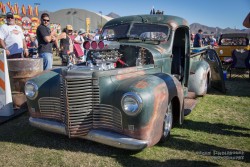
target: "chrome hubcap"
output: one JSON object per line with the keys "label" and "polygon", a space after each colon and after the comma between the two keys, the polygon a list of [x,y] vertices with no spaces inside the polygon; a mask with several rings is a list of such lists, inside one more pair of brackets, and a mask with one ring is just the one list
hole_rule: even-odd
{"label": "chrome hubcap", "polygon": [[168,135],[168,134],[170,131],[172,127],[173,116],[172,113],[172,107],[171,102],[168,107],[168,111],[165,116],[164,121],[164,136]]}

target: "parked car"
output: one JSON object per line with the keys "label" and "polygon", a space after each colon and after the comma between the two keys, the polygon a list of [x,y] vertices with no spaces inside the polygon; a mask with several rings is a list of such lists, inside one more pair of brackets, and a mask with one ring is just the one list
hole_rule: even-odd
{"label": "parked car", "polygon": [[86,41],[83,46],[88,50],[87,62],[79,65],[58,68],[46,71],[26,82],[25,90],[30,117],[29,121],[32,126],[45,130],[66,135],[72,138],[83,138],[115,147],[132,150],[140,150],[154,145],[160,141],[164,142],[169,137],[171,128],[175,125],[184,123],[184,109],[192,109],[196,103],[193,95],[205,95],[210,85],[214,86],[225,92],[222,70],[218,56],[214,50],[202,48],[191,53],[190,43],[189,24],[185,19],[175,16],[157,15],[139,15],[122,17],[111,20],[104,25],[100,41]]}
{"label": "parked car", "polygon": [[221,61],[223,62],[232,57],[232,51],[236,49],[241,49],[250,50],[250,45],[249,41],[250,37],[250,33],[224,33],[226,34],[222,34],[219,39],[218,45],[215,49],[220,58]]}

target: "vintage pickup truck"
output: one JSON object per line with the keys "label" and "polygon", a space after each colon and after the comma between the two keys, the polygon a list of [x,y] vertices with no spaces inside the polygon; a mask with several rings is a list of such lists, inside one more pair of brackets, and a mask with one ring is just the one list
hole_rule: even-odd
{"label": "vintage pickup truck", "polygon": [[223,76],[219,59],[215,51],[210,49],[196,49],[191,53],[189,27],[187,21],[179,17],[166,15],[137,15],[117,18],[108,22],[103,26],[102,41],[86,41],[84,47],[89,49],[86,64],[71,65],[46,71],[26,82],[25,90],[30,117],[29,121],[32,126],[48,131],[66,135],[70,138],[83,138],[115,147],[132,150],[140,150],[155,145],[160,141],[164,141],[169,137],[172,126],[182,124],[184,119],[184,109],[191,109],[195,102],[192,98],[196,95],[200,96],[205,95],[210,84],[225,92]]}

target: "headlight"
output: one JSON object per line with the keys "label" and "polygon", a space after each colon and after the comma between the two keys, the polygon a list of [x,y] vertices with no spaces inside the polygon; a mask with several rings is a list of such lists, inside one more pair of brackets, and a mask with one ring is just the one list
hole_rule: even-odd
{"label": "headlight", "polygon": [[25,95],[30,99],[35,99],[37,97],[38,93],[38,87],[35,83],[31,81],[27,81],[25,85]]}
{"label": "headlight", "polygon": [[137,94],[133,92],[127,92],[129,93],[125,93],[122,98],[121,103],[122,108],[124,112],[128,115],[134,116],[138,114],[141,111],[142,107],[142,101],[141,97]]}
{"label": "headlight", "polygon": [[223,50],[221,50],[219,51],[221,55],[223,54]]}

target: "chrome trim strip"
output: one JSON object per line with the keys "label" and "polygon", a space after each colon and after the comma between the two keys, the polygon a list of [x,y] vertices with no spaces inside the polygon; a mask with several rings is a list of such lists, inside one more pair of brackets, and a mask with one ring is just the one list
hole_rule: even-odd
{"label": "chrome trim strip", "polygon": [[[131,138],[127,136],[112,132],[101,130],[92,130],[85,136],[79,136],[79,138],[81,138],[93,141],[107,145],[114,147],[131,150],[141,150],[147,147],[148,143],[148,141],[144,140],[140,140]],[[35,127],[48,131],[61,134],[67,135],[66,132],[65,126],[64,124],[59,122],[30,117],[29,120],[30,124]]]}
{"label": "chrome trim strip", "polygon": [[100,143],[114,147],[131,150],[141,150],[147,147],[148,143],[148,141],[135,139],[130,137],[113,132],[106,131],[102,130],[91,130],[87,135],[82,137],[80,135],[80,138],[86,139]]}
{"label": "chrome trim strip", "polygon": [[30,117],[29,120],[30,125],[31,125],[35,127],[43,130],[52,132],[61,134],[66,135],[67,135],[64,124],[59,122],[46,120],[37,118],[34,118]]}

